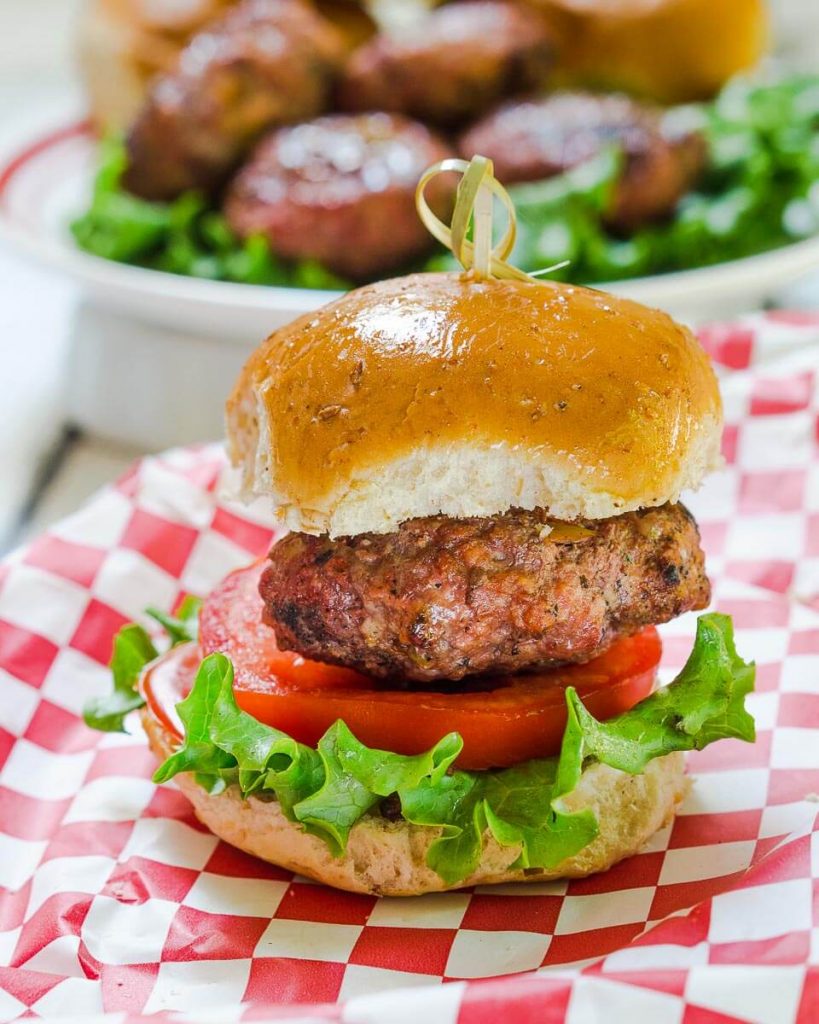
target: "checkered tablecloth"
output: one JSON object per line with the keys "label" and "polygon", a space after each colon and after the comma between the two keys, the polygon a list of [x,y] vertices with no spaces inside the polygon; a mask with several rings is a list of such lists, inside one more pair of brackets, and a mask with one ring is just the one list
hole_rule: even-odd
{"label": "checkered tablecloth", "polygon": [[[218,500],[222,456],[216,447],[180,450],[147,460],[0,568],[0,982],[0,1019],[115,1014],[119,1022],[162,1011],[198,1020],[278,1019],[481,1024],[503,1020],[581,1024],[714,1024],[738,1021],[782,1024],[819,1022],[819,475],[819,319],[771,313],[701,332],[721,372],[726,409],[725,466],[691,501],[709,553],[716,607],[735,616],[739,650],[758,661],[758,691],[749,701],[760,731],[755,746],[725,741],[688,759],[694,784],[674,826],[657,835],[645,851],[604,875],[570,883],[496,887],[399,901],[336,892],[244,856],[203,831],[174,787],[151,784],[153,764],[141,736],[101,736],[85,729],[78,715],[87,698],[105,691],[112,633],[150,604],[170,609],[184,592],[203,594],[228,571],[264,551],[271,533],[261,516]],[[666,675],[681,665],[691,645],[693,616],[664,628]]]}

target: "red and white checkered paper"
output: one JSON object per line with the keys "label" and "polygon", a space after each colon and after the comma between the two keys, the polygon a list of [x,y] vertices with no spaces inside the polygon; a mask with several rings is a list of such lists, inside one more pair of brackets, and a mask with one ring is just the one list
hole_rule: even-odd
{"label": "red and white checkered paper", "polygon": [[[158,1012],[203,1021],[274,1019],[492,1024],[499,1020],[620,1024],[713,1024],[740,1021],[808,1024],[819,1020],[819,471],[819,319],[779,313],[703,330],[702,337],[722,372],[726,408],[725,467],[690,502],[700,522],[715,584],[715,606],[734,615],[739,650],[758,662],[758,692],[749,700],[760,732],[754,746],[728,740],[688,759],[694,785],[673,827],[656,836],[645,851],[601,876],[565,884],[509,885],[398,901],[336,892],[241,854],[201,829],[173,785],[157,788],[149,781],[154,765],[141,736],[101,736],[85,728],[78,715],[87,698],[106,691],[112,634],[149,604],[171,609],[184,592],[204,594],[228,571],[265,551],[271,533],[259,517],[216,499],[222,456],[215,447],[182,450],[145,460],[75,515],[6,561],[0,570],[0,998],[0,1020],[114,1014],[118,1024]],[[682,664],[692,642],[693,615],[664,628],[667,674]]]}

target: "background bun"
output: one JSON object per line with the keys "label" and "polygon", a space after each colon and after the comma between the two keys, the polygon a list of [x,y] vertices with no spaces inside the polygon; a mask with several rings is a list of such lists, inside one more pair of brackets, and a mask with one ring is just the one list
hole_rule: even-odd
{"label": "background bun", "polygon": [[407,519],[441,513],[452,517],[491,516],[512,507],[543,508],[559,519],[599,519],[677,499],[683,489],[698,486],[705,474],[720,463],[721,406],[716,379],[707,357],[690,331],[661,312],[594,290],[560,284],[508,281],[479,282],[460,274],[417,274],[364,287],[270,335],[246,364],[226,408],[230,458],[241,469],[245,494],[269,494],[289,529],[333,536],[392,531]]}
{"label": "background bun", "polygon": [[606,89],[622,89],[669,103],[704,99],[714,94],[733,74],[753,66],[761,58],[767,42],[768,16],[766,0],[530,0],[546,12],[558,40],[557,51],[561,60],[557,73],[558,81]]}
{"label": "background bun", "polygon": [[[337,888],[358,892],[392,896],[411,896],[448,888],[441,878],[426,865],[426,851],[441,831],[368,815],[352,828],[345,855],[334,858],[325,843],[285,818],[277,801],[242,800],[235,787],[215,796],[209,794],[188,774],[179,774],[174,781],[193,805],[197,818],[217,836],[252,855]],[[509,868],[519,854],[515,847],[501,847],[488,835],[479,869],[457,887],[515,881],[541,881],[564,877],[579,877],[605,870],[620,860],[637,852],[658,829],[669,823],[686,789],[683,754],[675,753],[651,761],[643,774],[632,776],[598,764],[584,772],[579,785],[566,802],[570,809],[593,808],[600,824],[599,836],[586,848],[554,869],[530,873]],[[141,715],[152,751],[163,760],[172,750],[172,738],[145,708]]]}

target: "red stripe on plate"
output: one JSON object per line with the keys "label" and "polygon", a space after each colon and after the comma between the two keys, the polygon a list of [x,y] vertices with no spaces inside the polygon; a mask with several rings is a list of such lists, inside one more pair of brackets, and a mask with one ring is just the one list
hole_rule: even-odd
{"label": "red stripe on plate", "polygon": [[73,138],[92,134],[92,125],[90,118],[55,130],[46,135],[29,145],[10,160],[0,171],[0,204],[6,198],[5,194],[14,177],[31,161],[35,159],[51,148],[59,145]]}

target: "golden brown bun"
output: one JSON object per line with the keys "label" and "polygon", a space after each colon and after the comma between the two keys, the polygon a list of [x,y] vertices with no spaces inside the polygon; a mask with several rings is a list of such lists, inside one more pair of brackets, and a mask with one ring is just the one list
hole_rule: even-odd
{"label": "golden brown bun", "polygon": [[551,283],[504,281],[478,282],[459,274],[418,274],[364,287],[274,333],[247,362],[226,408],[231,461],[242,470],[244,493],[270,495],[280,516],[292,530],[336,536],[395,530],[406,519],[442,513],[453,517],[490,516],[513,507],[546,509],[556,519],[597,519],[676,500],[683,489],[695,487],[719,461],[721,406],[716,380],[707,357],[690,331],[656,310],[594,290]]}
{"label": "golden brown bun", "polygon": [[545,9],[558,35],[559,75],[564,83],[627,90],[669,103],[703,99],[715,94],[731,76],[757,63],[765,49],[768,34],[766,0],[530,0]]}
{"label": "golden brown bun", "polygon": [[[128,127],[138,112],[151,81],[159,74],[173,71],[180,52],[194,34],[223,13],[239,0],[90,0],[83,9],[78,28],[78,62],[94,123],[102,130],[122,131]],[[314,6],[340,29],[342,37],[351,48],[365,40],[374,30],[372,20],[354,0],[316,0]]]}
{"label": "golden brown bun", "polygon": [[[191,802],[197,818],[221,839],[266,861],[340,889],[389,896],[409,896],[448,889],[446,883],[426,865],[426,852],[441,830],[367,815],[352,829],[345,854],[335,858],[322,840],[305,832],[284,816],[277,801],[242,800],[235,786],[216,796],[208,794],[189,774],[179,774],[174,781]],[[558,878],[581,877],[604,870],[638,851],[655,832],[671,821],[686,789],[683,754],[677,753],[653,760],[642,775],[632,776],[598,764],[587,770],[566,803],[571,811],[590,806],[598,818],[600,830],[596,839],[582,851],[553,869],[534,872],[510,869],[519,852],[515,847],[501,847],[487,832],[481,864],[473,875],[453,888],[508,882],[540,882]],[[141,717],[153,752],[162,760],[172,752],[173,739],[145,708]]]}

